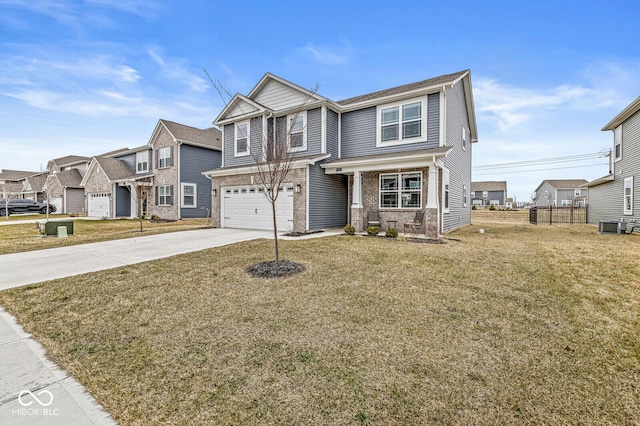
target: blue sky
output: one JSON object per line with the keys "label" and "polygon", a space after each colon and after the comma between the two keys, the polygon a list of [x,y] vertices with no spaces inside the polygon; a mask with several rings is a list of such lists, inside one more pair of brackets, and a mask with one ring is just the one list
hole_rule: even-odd
{"label": "blue sky", "polygon": [[[147,144],[159,117],[201,128],[209,127],[224,105],[203,72],[204,69],[233,93],[247,94],[267,71],[307,88],[320,84],[319,94],[338,100],[470,68],[480,138],[473,151],[474,166],[488,165],[595,153],[611,148],[612,134],[599,130],[640,94],[640,48],[637,42],[637,19],[640,7],[636,1],[390,1],[250,2],[245,1],[55,0],[0,0],[0,169],[39,170],[51,159],[73,154],[90,156],[125,147]],[[473,180],[507,180],[509,195],[525,202],[542,179],[595,179],[608,173],[607,158],[522,167],[473,170]]]}

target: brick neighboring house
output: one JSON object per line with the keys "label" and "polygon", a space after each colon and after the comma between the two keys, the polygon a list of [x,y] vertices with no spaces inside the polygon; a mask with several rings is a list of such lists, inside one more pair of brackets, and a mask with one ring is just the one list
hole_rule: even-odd
{"label": "brick neighboring house", "polygon": [[480,207],[487,207],[493,205],[497,207],[507,207],[507,202],[512,199],[507,198],[507,181],[480,181],[471,183],[471,199],[472,205]]}
{"label": "brick neighboring house", "polygon": [[221,134],[217,128],[199,129],[162,119],[158,122],[148,143],[139,147],[114,151],[105,155],[93,158],[81,183],[85,189],[86,199],[86,210],[89,216],[104,217],[136,217],[140,208],[144,217],[157,216],[162,219],[175,220],[184,218],[207,217],[211,204],[211,183],[201,172],[220,165]]}
{"label": "brick neighboring house", "polygon": [[584,179],[566,179],[564,180],[544,180],[535,190],[532,197],[533,205],[538,207],[549,206],[583,206],[588,204],[589,190],[583,186],[588,182]]}
{"label": "brick neighboring house", "polygon": [[0,198],[22,198],[22,191],[24,186],[24,182],[27,177],[40,174],[40,172],[26,171],[4,169],[0,171]]}
{"label": "brick neighboring house", "polygon": [[640,224],[640,210],[634,201],[640,199],[640,185],[636,182],[636,177],[640,177],[640,97],[638,97],[602,128],[602,131],[611,131],[613,135],[613,158],[612,169],[608,175],[590,182],[586,186],[589,190],[589,199],[590,197],[588,220],[589,224],[597,224],[602,220],[625,221],[636,225]]}
{"label": "brick neighboring house", "polygon": [[34,200],[38,202],[43,202],[45,199],[44,187],[48,176],[48,172],[44,172],[29,176],[24,179],[21,196],[26,199],[30,199]]}
{"label": "brick neighboring house", "polygon": [[296,155],[291,171],[278,199],[276,219],[279,230],[304,231],[343,226],[351,222],[359,232],[366,227],[368,211],[378,211],[383,229],[394,225],[400,230],[419,213],[424,213],[424,222],[419,232],[434,238],[471,222],[469,194],[470,187],[472,143],[478,142],[470,74],[467,70],[335,102],[267,72],[247,95],[236,94],[214,122],[223,132],[222,167],[205,172],[212,180],[214,194],[212,212],[214,226],[230,228],[272,229],[271,207],[263,193],[266,189],[256,182],[255,160],[267,164],[273,144],[284,145]]}
{"label": "brick neighboring house", "polygon": [[63,157],[50,160],[47,164],[47,169],[49,173],[44,188],[49,196],[49,202],[56,207],[56,213],[60,214],[85,213],[85,205],[84,190],[80,185],[82,178],[86,172],[92,158],[88,157],[73,155]]}

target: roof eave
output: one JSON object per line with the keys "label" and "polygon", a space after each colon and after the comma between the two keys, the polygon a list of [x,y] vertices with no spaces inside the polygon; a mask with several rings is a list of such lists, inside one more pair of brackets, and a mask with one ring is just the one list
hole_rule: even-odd
{"label": "roof eave", "polygon": [[613,130],[625,121],[634,114],[640,110],[640,97],[638,97],[632,102],[606,125],[600,130],[604,131]]}

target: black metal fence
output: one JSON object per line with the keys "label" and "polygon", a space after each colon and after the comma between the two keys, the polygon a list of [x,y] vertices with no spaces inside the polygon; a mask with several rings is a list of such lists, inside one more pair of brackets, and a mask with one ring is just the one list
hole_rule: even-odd
{"label": "black metal fence", "polygon": [[566,206],[560,207],[554,206],[534,207],[529,210],[529,222],[532,224],[541,225],[564,224],[587,224],[587,214],[588,206]]}

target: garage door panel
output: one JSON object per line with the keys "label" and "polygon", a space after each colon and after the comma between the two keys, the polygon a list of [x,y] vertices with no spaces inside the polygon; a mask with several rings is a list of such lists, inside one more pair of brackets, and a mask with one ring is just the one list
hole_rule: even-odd
{"label": "garage door panel", "polygon": [[[224,199],[222,208],[223,218],[222,226],[226,228],[237,228],[269,230],[273,230],[272,207],[263,192],[254,187],[246,186],[239,187],[228,187],[222,188]],[[293,226],[293,186],[288,186],[283,189],[276,202],[276,222],[278,229],[283,231],[292,230]]]}
{"label": "garage door panel", "polygon": [[93,194],[89,194],[88,209],[88,215],[91,217],[109,217],[110,203],[109,194],[105,193],[95,193]]}

